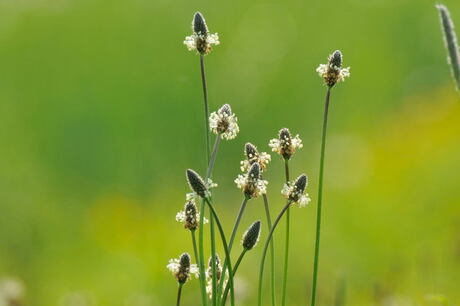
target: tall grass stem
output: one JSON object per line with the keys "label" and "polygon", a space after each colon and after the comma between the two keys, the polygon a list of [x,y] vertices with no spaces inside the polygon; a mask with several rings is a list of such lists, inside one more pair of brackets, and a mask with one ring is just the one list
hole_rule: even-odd
{"label": "tall grass stem", "polygon": [[316,303],[316,297],[317,281],[318,271],[319,255],[320,245],[321,223],[322,202],[323,184],[324,161],[325,157],[327,127],[329,106],[331,87],[329,86],[327,90],[325,101],[323,122],[322,133],[322,137],[320,159],[319,179],[318,192],[317,221],[316,219],[316,235],[315,246],[314,263],[312,281],[311,306],[314,306]]}
{"label": "tall grass stem", "polygon": [[[274,239],[272,238],[270,242],[270,258],[271,274],[270,278],[271,288],[271,292],[272,306],[275,306],[276,302],[275,281],[275,256]],[[263,194],[263,198],[266,217],[267,221],[268,231],[270,231],[272,225],[268,198],[266,194]],[[262,176],[261,179],[263,179]]]}
{"label": "tall grass stem", "polygon": [[265,259],[269,244],[273,235],[274,231],[285,212],[288,210],[292,202],[288,200],[288,201],[279,214],[275,220],[273,224],[267,237],[266,243],[265,243],[262,255],[259,273],[258,295],[258,305],[261,306],[262,304],[262,293],[263,275]]}
{"label": "tall grass stem", "polygon": [[[287,209],[286,214],[286,229],[285,236],[284,269],[283,273],[282,294],[282,306],[284,306],[285,305],[287,289],[288,264],[289,262],[289,254],[290,232],[290,209]],[[285,158],[284,162],[285,168],[285,178],[286,184],[288,184],[290,179],[289,170],[289,160]]]}
{"label": "tall grass stem", "polygon": [[216,224],[219,230],[220,235],[225,254],[227,261],[229,273],[230,296],[231,301],[231,305],[234,306],[235,301],[234,300],[234,289],[233,276],[231,272],[232,270],[231,260],[227,242],[221,223],[213,206],[210,199],[206,198],[204,200],[210,209],[214,218],[215,218]]}

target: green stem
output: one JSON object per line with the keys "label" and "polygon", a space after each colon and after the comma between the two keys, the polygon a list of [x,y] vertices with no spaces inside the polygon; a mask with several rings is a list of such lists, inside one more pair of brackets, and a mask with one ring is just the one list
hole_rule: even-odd
{"label": "green stem", "polygon": [[203,227],[204,223],[205,206],[205,202],[203,199],[201,202],[200,212],[199,231],[199,263],[198,261],[199,269],[199,277],[200,285],[202,300],[202,305],[207,306],[207,299],[205,279],[204,256],[204,231]]}
{"label": "green stem", "polygon": [[[198,265],[199,266],[200,266],[200,262],[199,255],[197,247],[196,237],[195,232],[197,230],[191,230],[192,241],[194,252],[195,259]],[[204,282],[201,282],[201,273],[200,275],[200,287],[202,295],[202,298],[206,299],[206,293],[205,289]]]}
{"label": "green stem", "polygon": [[204,59],[204,55],[200,55],[200,67],[202,83],[204,102],[205,125],[206,131],[205,136],[206,134],[206,144],[207,160],[209,163],[210,155],[210,143],[209,122],[209,114],[208,97],[207,86],[205,68]]}
{"label": "green stem", "polygon": [[322,130],[322,138],[320,160],[319,180],[318,193],[318,205],[317,209],[316,232],[315,253],[312,285],[311,306],[315,306],[316,300],[317,277],[318,271],[319,253],[320,243],[321,219],[322,197],[323,182],[324,162],[326,143],[326,135],[327,129],[328,115],[330,96],[331,87],[328,88],[326,95],[324,111],[323,125]]}
{"label": "green stem", "polygon": [[216,253],[215,238],[215,234],[214,219],[211,212],[210,218],[210,222],[211,242],[211,269],[212,279],[211,277],[212,285],[212,305],[215,306],[217,305],[217,272],[216,267],[217,269],[216,260]]}
{"label": "green stem", "polygon": [[220,134],[216,136],[216,140],[215,140],[212,152],[207,170],[206,175],[206,179],[211,178],[215,163],[217,155],[218,150],[221,140]]}
{"label": "green stem", "polygon": [[261,306],[262,300],[262,289],[263,275],[265,259],[269,244],[275,229],[285,212],[287,211],[291,204],[291,201],[288,200],[288,201],[279,214],[275,220],[275,221],[271,228],[266,241],[262,255],[262,256],[259,273],[259,277],[258,296],[258,305]]}
{"label": "green stem", "polygon": [[[200,68],[202,84],[203,92],[204,104],[205,134],[206,156],[206,161],[209,169],[210,153],[210,144],[209,119],[209,115],[208,96],[207,89],[206,76],[204,62],[204,56],[200,54]],[[207,299],[205,286],[204,255],[204,232],[203,228],[205,211],[205,204],[202,200],[200,212],[199,245],[199,254],[200,258],[199,263],[200,277],[200,281],[202,297],[202,304],[205,306],[207,305]]]}
{"label": "green stem", "polygon": [[[217,305],[218,298],[217,291],[217,273],[216,258],[215,235],[215,230],[214,219],[212,213],[210,215],[210,221],[211,243],[211,256],[212,290],[212,305]],[[216,138],[211,156],[208,165],[206,173],[206,180],[212,176],[213,169],[214,167],[221,138],[220,135],[217,135]]]}
{"label": "green stem", "polygon": [[222,226],[215,210],[209,198],[204,198],[205,201],[210,209],[218,227],[226,257],[228,263],[229,277],[230,291],[231,305],[234,306],[234,289],[233,276],[231,272],[232,270],[231,260],[227,242],[226,239]]}
{"label": "green stem", "polygon": [[[231,236],[228,247],[230,254],[233,244],[236,234],[238,228],[243,214],[249,199],[246,197],[244,197],[238,214],[232,231]],[[227,257],[224,262],[222,274],[220,281],[219,288],[219,293],[222,292],[224,279],[225,279],[225,275],[227,266]]]}
{"label": "green stem", "polygon": [[[241,262],[245,254],[248,250],[247,249],[243,249],[243,250],[238,258],[236,263],[233,269],[233,277],[234,277]],[[222,300],[222,302],[221,306],[225,306],[226,302],[226,300],[229,290],[229,285],[228,282],[225,288]]]}
{"label": "green stem", "polygon": [[180,306],[180,302],[181,298],[182,288],[183,284],[181,283],[180,283],[178,288],[177,299],[176,306]]}
{"label": "green stem", "polygon": [[[275,306],[276,302],[275,291],[275,256],[274,243],[274,239],[272,238],[270,242],[270,251],[271,279],[270,277],[271,285],[271,290],[272,306]],[[268,198],[266,194],[263,194],[263,198],[266,216],[267,220],[268,230],[270,231],[272,225],[269,207]]]}
{"label": "green stem", "polygon": [[[286,214],[286,229],[285,236],[284,269],[283,273],[282,294],[282,306],[284,306],[285,305],[287,289],[287,280],[288,270],[289,254],[290,232],[290,209],[287,209]],[[289,159],[285,159],[285,178],[286,184],[288,184],[290,179],[289,170]]]}

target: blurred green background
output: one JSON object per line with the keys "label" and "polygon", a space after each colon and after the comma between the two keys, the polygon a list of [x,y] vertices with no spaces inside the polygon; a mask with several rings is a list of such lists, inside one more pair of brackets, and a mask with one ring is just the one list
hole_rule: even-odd
{"label": "blurred green background", "polygon": [[[13,279],[24,286],[25,305],[48,306],[122,305],[126,306],[173,305],[178,287],[166,267],[169,258],[176,258],[184,251],[193,252],[189,235],[173,217],[183,206],[187,189],[184,173],[185,168],[204,169],[203,113],[198,57],[181,43],[191,33],[190,26],[194,11],[202,11],[212,32],[219,32],[221,43],[206,59],[211,111],[229,102],[239,119],[241,132],[235,140],[222,142],[215,171],[215,203],[229,233],[242,196],[232,180],[237,176],[244,143],[250,141],[268,152],[268,142],[282,126],[300,134],[305,146],[291,162],[293,176],[305,172],[310,176],[309,192],[313,202],[306,208],[293,210],[288,305],[305,305],[310,294],[314,239],[320,135],[325,88],[314,70],[334,49],[342,49],[345,66],[351,66],[351,77],[333,90],[327,155],[319,293],[319,305],[333,305],[338,282],[345,281],[347,305],[443,305],[443,298],[451,305],[460,305],[460,102],[451,79],[434,1],[416,0],[271,1],[61,0],[0,0],[0,282]],[[239,305],[255,305],[257,284],[256,272],[262,248],[260,244],[244,261],[239,272]],[[272,162],[267,174],[272,215],[282,208],[283,162],[272,153]],[[242,230],[258,217],[264,222],[262,199],[251,201],[241,226]],[[187,283],[183,297],[184,305],[198,305],[198,281]],[[460,28],[460,1],[446,0],[453,17]],[[275,236],[280,264],[283,229]]]}

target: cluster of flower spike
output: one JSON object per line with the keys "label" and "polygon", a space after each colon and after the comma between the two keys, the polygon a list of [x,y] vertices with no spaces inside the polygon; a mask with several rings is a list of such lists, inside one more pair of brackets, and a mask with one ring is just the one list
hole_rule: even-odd
{"label": "cluster of flower spike", "polygon": [[[241,163],[240,169],[245,173],[240,175],[235,179],[236,186],[241,189],[246,199],[256,198],[266,193],[267,181],[262,179],[262,174],[266,169],[272,157],[267,153],[258,151],[256,146],[250,143],[246,143],[244,152],[246,157]],[[203,180],[201,176],[193,170],[189,169],[185,173],[191,192],[186,194],[186,202],[183,210],[177,213],[176,220],[184,224],[184,228],[193,232],[199,228],[200,218],[207,224],[207,220],[198,212],[195,201],[199,199],[205,199],[211,196],[211,188],[218,186],[209,179]],[[210,53],[213,45],[220,45],[218,34],[211,34],[202,13],[196,12],[192,22],[192,35],[186,37],[184,43],[190,52],[194,50],[202,56]],[[212,132],[222,139],[230,140],[235,138],[239,132],[239,128],[236,117],[229,104],[225,104],[215,112],[211,113],[209,117],[209,127]],[[350,75],[349,68],[342,68],[342,55],[340,51],[336,51],[328,57],[328,64],[322,64],[317,68],[317,72],[324,80],[327,86],[332,87],[337,83],[342,81]],[[303,146],[299,135],[292,136],[288,128],[284,128],[279,131],[279,137],[270,140],[269,145],[273,151],[280,155],[287,161]],[[186,283],[192,276],[199,277],[199,271],[196,264],[191,264],[191,259],[189,253],[184,253],[177,259],[171,259],[167,266],[180,285]],[[307,205],[311,200],[305,191],[308,183],[307,175],[302,174],[295,180],[284,185],[281,194],[292,204],[297,204],[301,207]],[[244,251],[248,251],[254,248],[259,241],[261,229],[261,221],[254,221],[243,235],[241,241]],[[211,256],[205,276],[207,281],[206,291],[211,298],[212,291],[212,258]],[[222,276],[223,272],[220,259],[215,253],[216,278],[218,283]],[[225,288],[226,278],[223,283]]]}

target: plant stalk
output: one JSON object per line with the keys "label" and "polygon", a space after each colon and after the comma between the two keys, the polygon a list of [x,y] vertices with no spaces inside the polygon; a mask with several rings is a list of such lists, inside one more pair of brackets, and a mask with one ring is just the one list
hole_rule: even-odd
{"label": "plant stalk", "polygon": [[313,278],[312,283],[311,306],[313,306],[316,304],[317,276],[318,274],[319,252],[320,246],[321,220],[322,204],[323,180],[324,165],[326,142],[327,127],[329,106],[331,87],[328,87],[326,95],[324,110],[323,124],[322,131],[322,138],[320,160],[319,180],[318,191],[318,204],[317,211],[316,230],[315,253],[314,259]]}
{"label": "plant stalk", "polygon": [[[233,277],[234,277],[239,266],[244,256],[248,250],[244,248],[237,260],[233,269]],[[221,306],[225,306],[226,302],[226,300],[229,290],[229,286],[227,282],[227,285],[226,285],[222,299],[222,303]]]}
{"label": "plant stalk", "polygon": [[177,299],[176,306],[180,306],[181,295],[182,291],[183,284],[181,282],[178,287]]}
{"label": "plant stalk", "polygon": [[[288,270],[289,254],[290,232],[290,209],[288,208],[286,212],[286,227],[285,238],[284,271],[283,275],[282,292],[282,306],[285,306],[287,287],[287,280]],[[289,159],[285,159],[285,178],[286,184],[288,184],[290,179],[289,170]]]}
{"label": "plant stalk", "polygon": [[[246,197],[244,197],[238,214],[232,231],[231,236],[228,247],[229,251],[230,254],[236,234],[238,228],[243,214],[249,199]],[[220,281],[219,288],[219,293],[222,292],[225,276],[227,265],[227,257],[224,262],[222,274]]]}
{"label": "plant stalk", "polygon": [[[271,285],[271,292],[272,306],[275,306],[276,302],[275,289],[275,256],[274,243],[274,239],[272,238],[270,242],[270,257],[271,275],[270,279]],[[268,198],[266,194],[263,194],[264,207],[265,209],[266,217],[267,221],[268,231],[270,231],[272,225],[270,213],[269,206]]]}
{"label": "plant stalk", "polygon": [[234,306],[234,291],[233,276],[231,272],[232,270],[231,260],[227,242],[221,223],[213,206],[210,199],[208,198],[203,198],[210,209],[218,227],[226,257],[228,265],[229,274],[230,296],[231,301],[231,305]]}
{"label": "plant stalk", "polygon": [[269,244],[275,229],[284,214],[288,209],[290,206],[292,202],[288,200],[286,204],[281,211],[275,220],[271,228],[266,241],[262,255],[262,256],[259,273],[259,277],[258,298],[258,305],[261,306],[262,300],[262,291],[263,275],[265,259]]}

